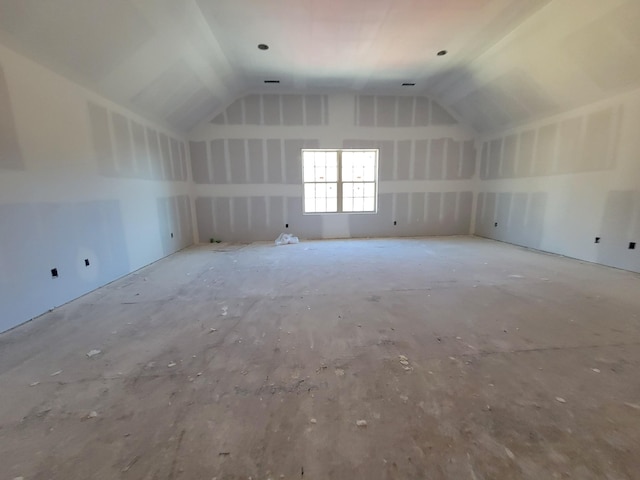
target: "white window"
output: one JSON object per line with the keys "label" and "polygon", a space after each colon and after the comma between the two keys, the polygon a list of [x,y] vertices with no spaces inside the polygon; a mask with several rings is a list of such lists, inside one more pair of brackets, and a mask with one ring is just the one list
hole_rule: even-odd
{"label": "white window", "polygon": [[302,150],[304,193],[304,213],[329,213],[376,212],[377,206],[377,168],[378,150]]}

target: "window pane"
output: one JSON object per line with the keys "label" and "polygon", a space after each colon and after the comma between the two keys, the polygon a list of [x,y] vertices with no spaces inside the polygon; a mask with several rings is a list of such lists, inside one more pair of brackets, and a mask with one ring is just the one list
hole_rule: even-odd
{"label": "window pane", "polygon": [[364,196],[367,197],[374,197],[375,195],[375,184],[373,183],[368,183],[364,184]]}
{"label": "window pane", "polygon": [[315,207],[315,198],[305,198],[305,212],[308,213],[312,213],[316,212]]}
{"label": "window pane", "polygon": [[305,198],[315,198],[316,194],[315,193],[315,184],[311,183],[309,183],[304,185],[304,190]]}
{"label": "window pane", "polygon": [[320,199],[317,199],[316,202],[316,212],[320,213],[324,213],[327,211],[326,206],[326,199],[324,198]]}
{"label": "window pane", "polygon": [[338,179],[338,165],[337,152],[326,152],[326,181],[332,182],[336,182]]}
{"label": "window pane", "polygon": [[314,156],[313,152],[304,152],[304,161],[303,165],[304,175],[304,182],[310,182],[314,180]]}
{"label": "window pane", "polygon": [[353,211],[363,211],[364,209],[364,199],[362,198],[354,198],[353,201]]}
{"label": "window pane", "polygon": [[324,198],[326,198],[327,194],[327,187],[325,184],[321,183],[317,183],[316,186],[316,193],[315,195],[317,199]]}
{"label": "window pane", "polygon": [[324,168],[326,164],[325,159],[325,152],[315,152],[315,166],[318,167]]}
{"label": "window pane", "polygon": [[337,212],[337,198],[327,198],[327,212]]}
{"label": "window pane", "polygon": [[345,197],[347,198],[343,198],[343,211],[348,212],[353,211],[353,198],[349,197]]}
{"label": "window pane", "polygon": [[343,183],[343,197],[353,197],[354,195],[354,184],[352,183]]}
{"label": "window pane", "polygon": [[322,182],[326,181],[326,170],[324,166],[318,166],[316,162],[315,173],[315,181],[318,182]]}
{"label": "window pane", "polygon": [[363,211],[374,211],[375,209],[375,198],[371,197],[366,197],[364,200],[364,204]]}
{"label": "window pane", "polygon": [[337,167],[337,163],[338,163],[337,159],[338,157],[337,152],[333,151],[328,151],[330,152],[325,152],[326,165],[328,166]]}

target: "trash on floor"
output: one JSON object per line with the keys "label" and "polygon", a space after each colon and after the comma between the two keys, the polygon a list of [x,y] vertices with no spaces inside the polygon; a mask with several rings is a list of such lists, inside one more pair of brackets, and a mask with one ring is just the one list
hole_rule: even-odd
{"label": "trash on floor", "polygon": [[366,420],[357,420],[356,423],[357,426],[360,427],[366,427],[367,425],[367,424]]}
{"label": "trash on floor", "polygon": [[101,350],[95,349],[93,349],[86,354],[88,358],[90,358],[97,355],[101,353]]}
{"label": "trash on floor", "polygon": [[277,239],[275,241],[275,245],[277,246],[289,244],[295,244],[299,243],[299,238],[290,234],[285,233],[281,233]]}

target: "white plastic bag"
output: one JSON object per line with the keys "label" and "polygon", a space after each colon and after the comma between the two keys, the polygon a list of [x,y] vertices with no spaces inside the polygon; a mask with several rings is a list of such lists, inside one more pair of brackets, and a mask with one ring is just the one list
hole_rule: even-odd
{"label": "white plastic bag", "polygon": [[295,244],[299,243],[299,241],[298,237],[285,233],[281,233],[277,239],[275,241],[275,245],[277,246],[289,244]]}

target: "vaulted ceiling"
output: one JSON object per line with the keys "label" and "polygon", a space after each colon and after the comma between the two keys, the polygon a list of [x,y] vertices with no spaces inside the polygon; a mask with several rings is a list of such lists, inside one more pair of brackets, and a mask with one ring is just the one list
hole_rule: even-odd
{"label": "vaulted ceiling", "polygon": [[[346,92],[424,95],[432,96],[479,132],[488,132],[610,96],[640,85],[640,3],[636,0],[173,0],[0,0],[0,42],[73,80],[138,113],[183,132],[211,118],[240,96],[250,92]],[[258,50],[259,43],[269,44],[269,51]],[[270,79],[281,80],[279,85],[264,85]],[[416,83],[414,87],[401,87],[402,82]],[[435,55],[440,49],[450,52],[445,56]]]}

